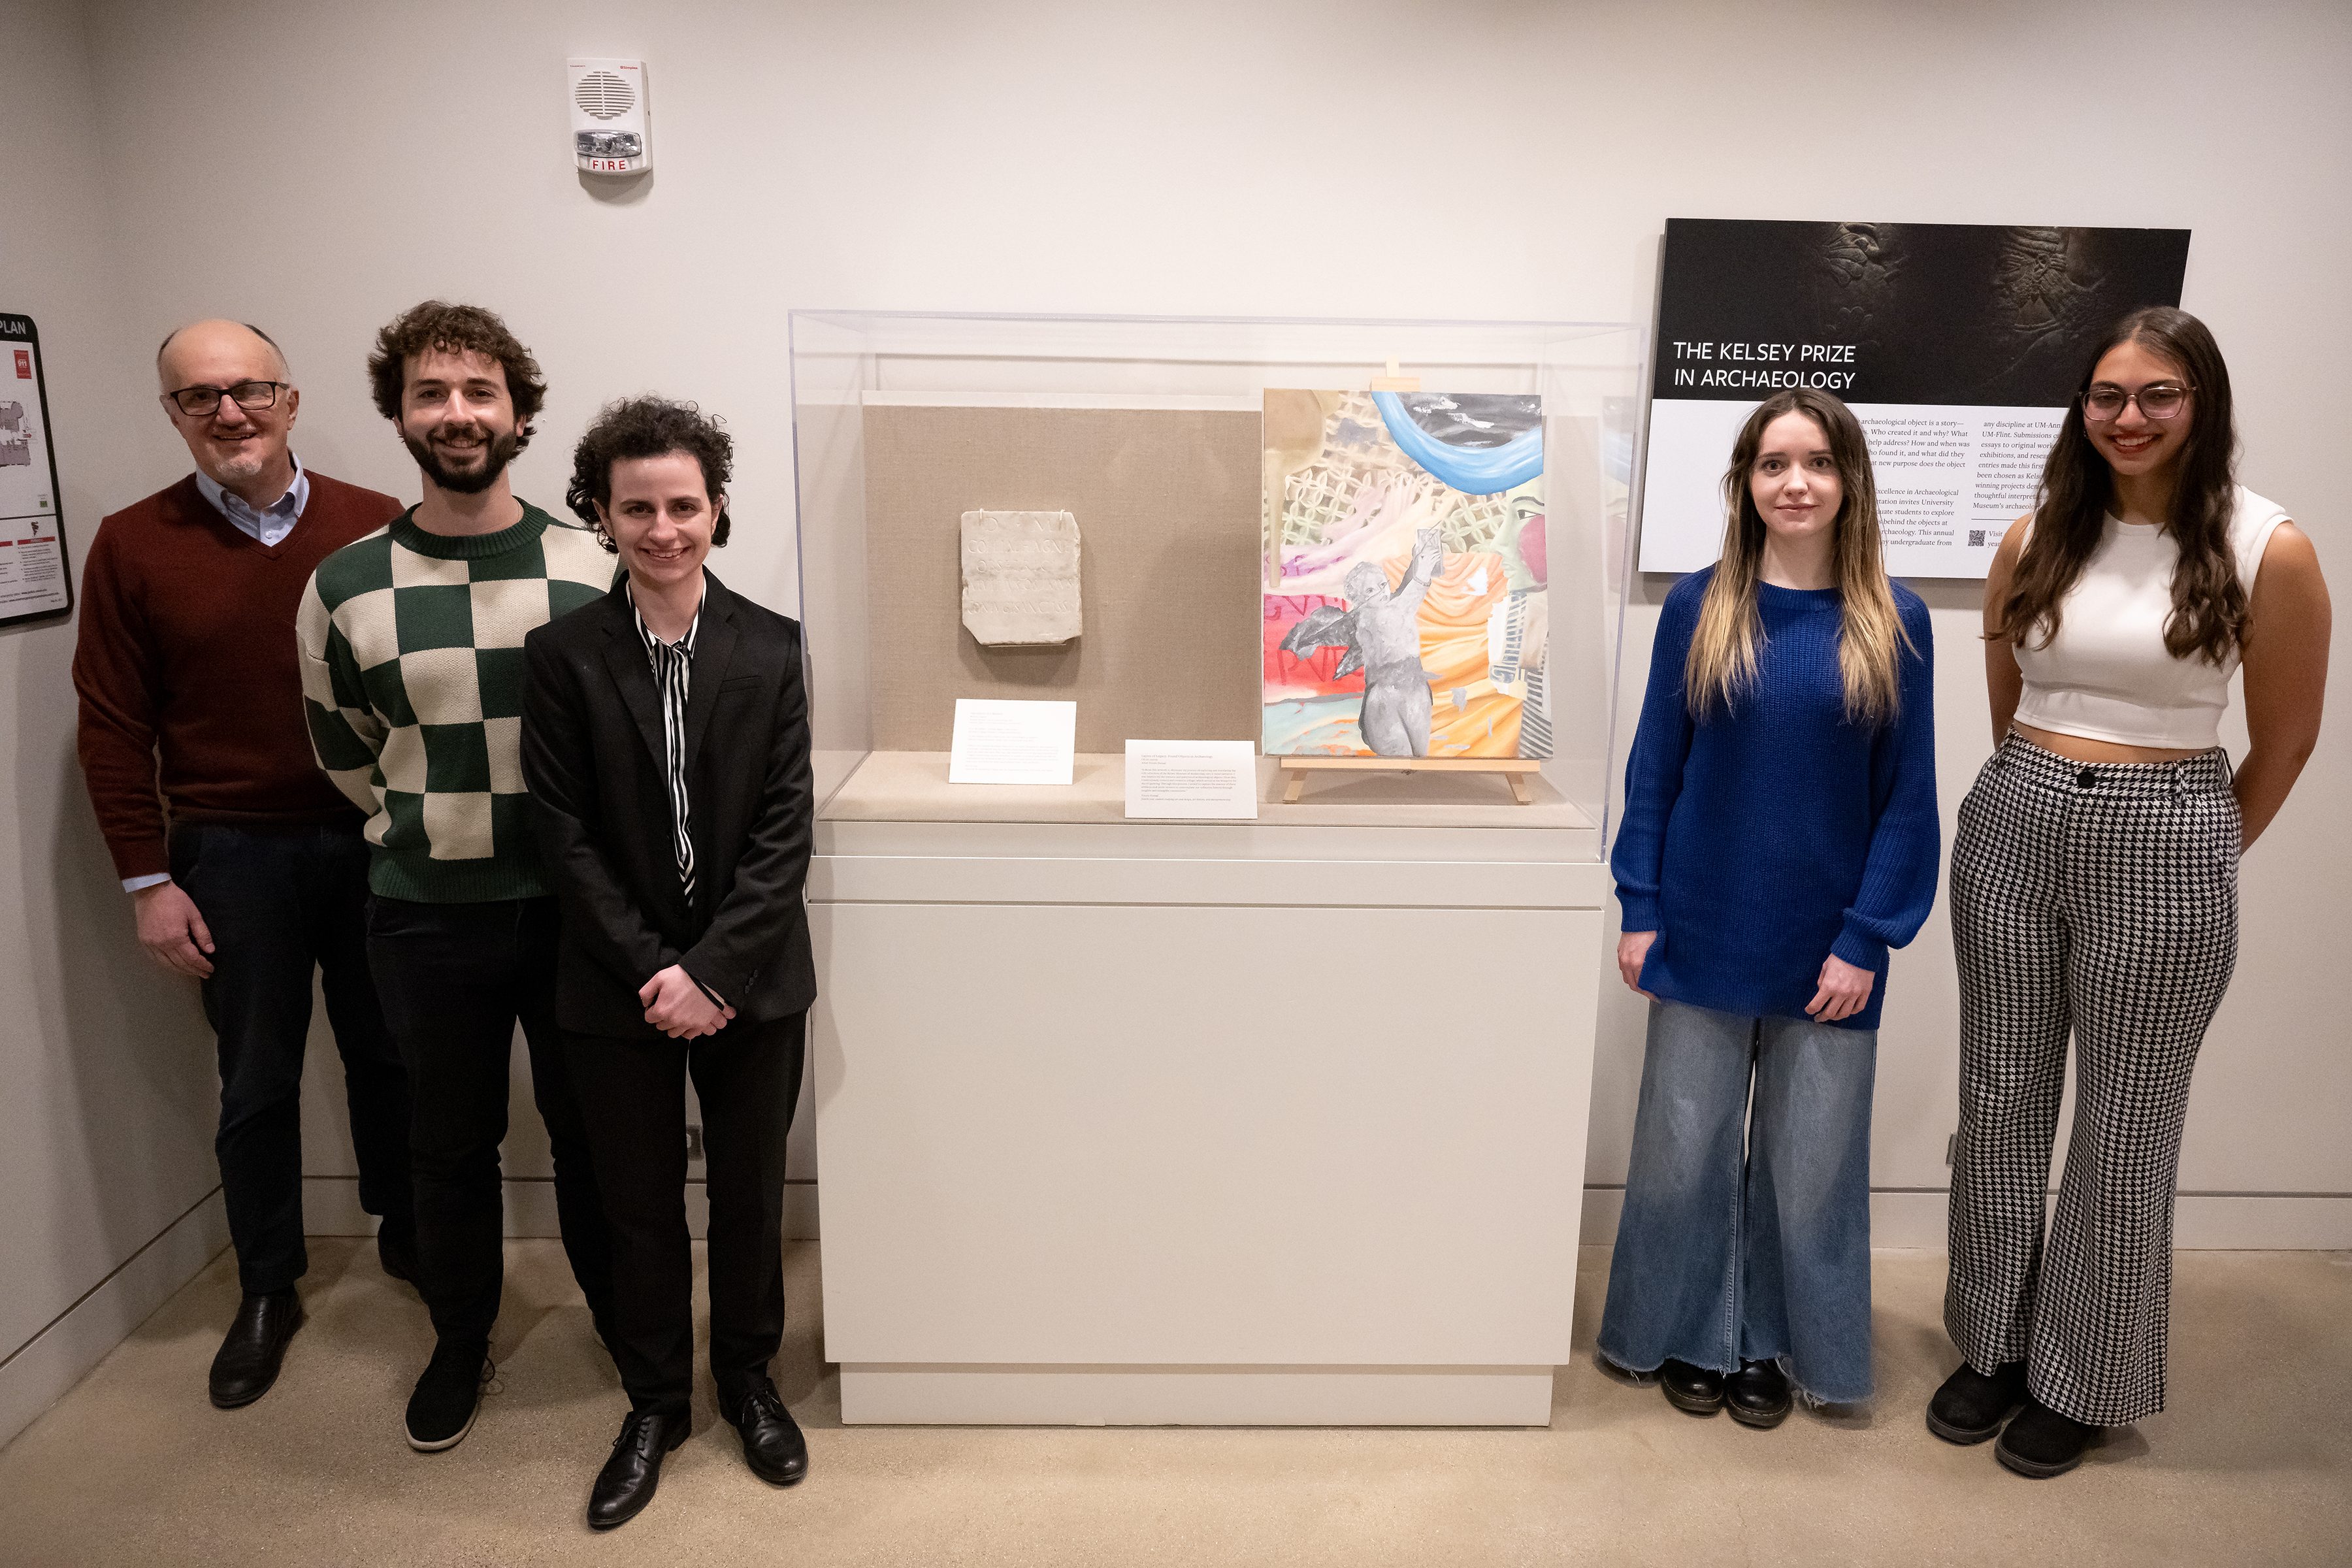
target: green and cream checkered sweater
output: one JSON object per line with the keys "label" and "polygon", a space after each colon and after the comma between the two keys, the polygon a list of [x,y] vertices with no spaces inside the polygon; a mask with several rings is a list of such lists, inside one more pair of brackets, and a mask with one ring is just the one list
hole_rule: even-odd
{"label": "green and cream checkered sweater", "polygon": [[601,597],[614,580],[615,562],[589,531],[567,525],[526,503],[520,522],[493,534],[449,538],[417,528],[413,509],[381,530],[327,556],[309,581],[298,618],[306,715],[316,757],[340,788],[371,816],[365,832],[373,847],[370,886],[378,895],[425,902],[464,902],[533,897],[549,892],[530,827],[520,752],[527,633],[551,619]]}

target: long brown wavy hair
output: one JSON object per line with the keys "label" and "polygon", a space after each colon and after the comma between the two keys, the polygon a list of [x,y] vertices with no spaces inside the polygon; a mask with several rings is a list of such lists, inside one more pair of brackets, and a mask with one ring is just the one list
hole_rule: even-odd
{"label": "long brown wavy hair", "polygon": [[2237,442],[2229,376],[2217,342],[2200,320],[2172,307],[2150,307],[2123,317],[2093,352],[2044,468],[2030,532],[1992,637],[2016,645],[2044,646],[2058,631],[2063,602],[2099,542],[2114,501],[2112,471],[2085,434],[2083,403],[2099,361],[2118,346],[2133,342],[2173,364],[2190,388],[2190,428],[2180,454],[2168,524],[2179,552],[2171,584],[2172,609],[2165,628],[2166,649],[2177,659],[2195,655],[2219,666],[2246,636],[2250,606],[2229,540],[2235,502]]}
{"label": "long brown wavy hair", "polygon": [[1728,516],[1721,556],[1705,593],[1685,667],[1686,702],[1695,720],[1730,710],[1738,696],[1755,680],[1763,635],[1756,592],[1768,528],[1753,501],[1749,480],[1766,427],[1784,414],[1802,414],[1823,431],[1843,493],[1834,529],[1834,564],[1843,615],[1839,658],[1847,721],[1876,726],[1894,719],[1900,706],[1899,648],[1914,646],[1903,626],[1884,566],[1874,476],[1864,429],[1844,404],[1832,395],[1813,388],[1790,388],[1774,393],[1753,412],[1739,433],[1722,485]]}

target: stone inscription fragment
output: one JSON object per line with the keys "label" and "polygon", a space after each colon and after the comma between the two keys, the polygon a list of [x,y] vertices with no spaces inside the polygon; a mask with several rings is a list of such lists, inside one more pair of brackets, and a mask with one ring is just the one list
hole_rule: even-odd
{"label": "stone inscription fragment", "polygon": [[961,605],[963,625],[981,645],[992,647],[1048,646],[1069,642],[1080,636],[1082,627],[1079,563],[1080,534],[1072,512],[968,510],[961,519]]}

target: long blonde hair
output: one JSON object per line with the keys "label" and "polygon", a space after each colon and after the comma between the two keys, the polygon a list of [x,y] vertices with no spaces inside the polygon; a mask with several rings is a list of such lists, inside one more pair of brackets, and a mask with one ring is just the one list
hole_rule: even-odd
{"label": "long blonde hair", "polygon": [[1706,591],[1685,664],[1685,683],[1688,709],[1696,721],[1730,711],[1739,695],[1755,682],[1763,636],[1756,593],[1767,527],[1753,501],[1749,481],[1766,427],[1784,414],[1801,414],[1822,429],[1841,480],[1843,500],[1832,525],[1835,571],[1842,599],[1842,634],[1839,655],[1846,719],[1876,727],[1893,720],[1900,707],[1899,650],[1914,647],[1902,623],[1884,566],[1872,466],[1863,428],[1841,399],[1814,388],[1789,388],[1766,398],[1743,425],[1722,483],[1728,515],[1721,556]]}

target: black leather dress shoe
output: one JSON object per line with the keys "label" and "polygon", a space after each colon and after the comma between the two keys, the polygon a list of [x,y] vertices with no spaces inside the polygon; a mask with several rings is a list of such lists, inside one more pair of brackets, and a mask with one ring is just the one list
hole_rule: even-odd
{"label": "black leather dress shoe", "polygon": [[763,1479],[780,1487],[795,1483],[806,1477],[809,1454],[803,1433],[770,1381],[763,1377],[749,1389],[726,1418],[740,1430],[748,1466]]}
{"label": "black leather dress shoe", "polygon": [[1659,1384],[1666,1399],[1677,1408],[1695,1415],[1711,1415],[1722,1410],[1725,1401],[1724,1379],[1718,1372],[1668,1358],[1658,1371]]}
{"label": "black leather dress shoe", "polygon": [[2086,1450],[2104,1429],[2074,1421],[2028,1396],[2021,1412],[2002,1432],[1996,1445],[1996,1457],[2006,1468],[2030,1479],[2050,1479],[2075,1468]]}
{"label": "black leather dress shoe", "polygon": [[1725,1378],[1722,1384],[1726,1409],[1735,1421],[1748,1426],[1765,1430],[1778,1426],[1789,1414],[1792,1402],[1790,1388],[1786,1375],[1775,1362],[1744,1362],[1739,1371]]}
{"label": "black leather dress shoe", "polygon": [[236,1408],[257,1401],[272,1386],[280,1370],[286,1346],[306,1318],[296,1290],[290,1287],[278,1292],[245,1296],[236,1318],[212,1363],[209,1377],[210,1402],[220,1409]]}
{"label": "black leather dress shoe", "polygon": [[669,1415],[652,1411],[632,1411],[625,1419],[611,1453],[595,1479],[587,1509],[588,1525],[598,1531],[614,1529],[635,1517],[652,1500],[657,1487],[662,1461],[667,1453],[684,1444],[690,1432],[690,1417],[685,1414]]}
{"label": "black leather dress shoe", "polygon": [[2026,1399],[2026,1362],[2005,1363],[1988,1377],[1964,1363],[1938,1389],[1927,1410],[1926,1424],[1931,1432],[1947,1441],[1967,1447],[1994,1437],[2012,1412]]}

